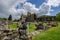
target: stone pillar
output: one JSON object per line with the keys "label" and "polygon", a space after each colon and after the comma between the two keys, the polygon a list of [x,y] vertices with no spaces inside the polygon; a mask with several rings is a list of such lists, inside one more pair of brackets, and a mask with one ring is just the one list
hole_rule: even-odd
{"label": "stone pillar", "polygon": [[20,22],[22,23],[20,24],[19,25],[18,31],[19,33],[19,39],[22,40],[29,40],[27,39],[28,35],[28,29],[27,24],[25,20],[26,20],[26,16],[22,16],[22,18]]}
{"label": "stone pillar", "polygon": [[[26,27],[28,26],[24,24],[26,23],[22,24],[21,24],[18,29],[19,35],[19,39],[22,40],[28,40],[27,37],[28,37],[27,32],[27,27],[25,30],[25,27]],[[25,26],[23,29],[23,25],[25,25]]]}
{"label": "stone pillar", "polygon": [[9,30],[8,23],[8,21],[6,21],[4,27],[5,25],[5,29],[8,30]]}

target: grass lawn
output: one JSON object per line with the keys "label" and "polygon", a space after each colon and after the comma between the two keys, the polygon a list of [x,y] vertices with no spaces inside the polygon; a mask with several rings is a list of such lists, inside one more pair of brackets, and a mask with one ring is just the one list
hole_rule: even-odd
{"label": "grass lawn", "polygon": [[10,24],[9,27],[11,29],[17,29],[17,23],[12,23],[14,24]]}
{"label": "grass lawn", "polygon": [[29,32],[31,32],[35,31],[35,27],[34,23],[31,23],[29,27]]}
{"label": "grass lawn", "polygon": [[[31,32],[35,31],[35,25],[34,24],[36,23],[31,23],[29,27],[29,32]],[[9,25],[10,29],[17,29],[17,23],[14,23]]]}
{"label": "grass lawn", "polygon": [[59,25],[56,27],[50,29],[42,33],[35,36],[34,36],[33,40],[60,40],[60,22]]}

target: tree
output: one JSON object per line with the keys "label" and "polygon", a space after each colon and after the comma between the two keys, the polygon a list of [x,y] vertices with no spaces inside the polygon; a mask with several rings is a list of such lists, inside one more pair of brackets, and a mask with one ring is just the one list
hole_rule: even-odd
{"label": "tree", "polygon": [[34,12],[34,20],[37,20],[37,16]]}
{"label": "tree", "polygon": [[12,21],[12,15],[9,15],[8,20],[11,21]]}
{"label": "tree", "polygon": [[59,11],[56,15],[56,20],[59,21],[60,21],[60,13]]}

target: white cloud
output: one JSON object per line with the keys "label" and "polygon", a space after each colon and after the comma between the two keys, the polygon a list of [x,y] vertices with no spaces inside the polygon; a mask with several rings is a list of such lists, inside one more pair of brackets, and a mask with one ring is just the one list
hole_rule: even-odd
{"label": "white cloud", "polygon": [[29,2],[27,2],[25,3],[23,8],[27,11],[33,13],[37,13],[39,9],[35,7],[37,6]]}
{"label": "white cloud", "polygon": [[27,11],[24,9],[18,9],[17,12],[18,13],[21,15],[22,14],[27,15]]}
{"label": "white cloud", "polygon": [[[56,7],[60,5],[60,0],[47,0],[47,4],[45,1],[39,8],[36,8],[36,5],[29,2],[26,1],[28,0],[0,0],[0,17],[8,17],[11,13],[14,19],[17,18],[19,18],[22,13],[25,14],[27,14],[28,11],[32,13],[36,13],[38,16],[43,15],[50,15],[50,11],[54,11],[55,10],[51,9],[51,6]],[[19,3],[23,3],[23,4],[22,8],[16,10],[16,8],[17,4],[21,4]],[[20,7],[20,6],[19,5],[19,7]]]}
{"label": "white cloud", "polygon": [[60,6],[60,0],[47,0],[47,5],[49,6],[49,10],[48,14],[52,14],[50,12],[55,10],[51,9],[51,7],[56,7]]}
{"label": "white cloud", "polygon": [[38,14],[37,13],[38,17],[42,15],[50,15],[50,7],[51,6],[47,5],[48,4],[44,2],[40,7],[39,9],[39,13]]}
{"label": "white cloud", "polygon": [[50,14],[49,11],[50,13],[50,9],[49,5],[46,5],[48,4],[44,2],[40,7],[41,8],[36,8],[36,5],[33,4],[29,2],[26,2],[23,7],[24,10],[28,12],[35,13],[39,16],[43,15],[47,15],[45,14],[50,15]]}
{"label": "white cloud", "polygon": [[15,6],[19,3],[23,3],[27,1],[25,0],[0,0],[0,15],[3,15],[0,17],[9,17],[7,16],[11,14],[14,15],[14,14],[11,13],[16,13],[16,11]]}
{"label": "white cloud", "polygon": [[55,10],[51,9],[51,7],[56,7],[60,6],[60,0],[47,0],[47,2],[46,2],[41,5],[39,11],[40,9],[39,13],[38,15],[41,16],[39,14],[40,14],[43,15],[50,15],[52,13],[49,13]]}
{"label": "white cloud", "polygon": [[[20,16],[23,13],[23,14],[27,14],[27,12],[35,13],[39,15],[42,15],[42,14],[47,14],[49,9],[48,9],[48,6],[45,4],[44,3],[41,5],[41,8],[36,8],[36,5],[29,2],[26,2],[27,0],[13,0],[13,1],[12,0],[6,0],[6,1],[2,0],[0,1],[0,9],[1,11],[0,11],[0,15],[2,15],[3,12],[3,15],[7,15],[7,16],[3,16],[3,17],[7,17],[9,14],[12,14],[12,15],[15,20],[15,18],[19,18]],[[23,3],[23,7],[19,9],[16,10],[16,8],[15,8],[18,3]],[[1,17],[2,17],[2,16]]]}
{"label": "white cloud", "polygon": [[60,0],[47,0],[47,4],[50,6],[57,7],[60,5]]}

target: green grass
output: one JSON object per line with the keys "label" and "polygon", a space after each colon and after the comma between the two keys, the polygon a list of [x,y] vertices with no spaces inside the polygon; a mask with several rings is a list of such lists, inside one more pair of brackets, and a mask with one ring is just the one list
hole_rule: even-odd
{"label": "green grass", "polygon": [[17,29],[17,23],[14,23],[9,25],[10,29]]}
{"label": "green grass", "polygon": [[[31,23],[29,27],[29,32],[31,32],[35,31],[35,25],[34,24],[36,23]],[[14,23],[9,25],[10,29],[17,29],[17,23]]]}
{"label": "green grass", "polygon": [[35,27],[34,23],[31,23],[29,27],[29,32],[31,32],[35,31]]}
{"label": "green grass", "polygon": [[36,35],[33,39],[34,40],[60,40],[60,22],[58,26],[58,27],[51,28],[48,30],[40,34]]}

